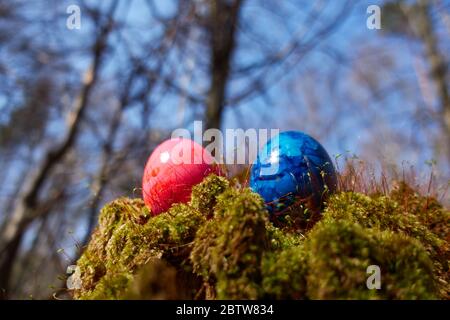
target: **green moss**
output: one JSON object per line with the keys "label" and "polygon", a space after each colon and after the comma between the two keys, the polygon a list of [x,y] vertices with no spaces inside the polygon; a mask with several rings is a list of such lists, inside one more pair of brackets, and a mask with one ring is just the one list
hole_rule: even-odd
{"label": "green moss", "polygon": [[[428,299],[449,297],[449,257],[448,230],[449,212],[433,198],[421,196],[406,185],[399,183],[390,195],[366,195],[348,192],[337,193],[329,198],[323,211],[312,214],[301,210],[301,216],[291,213],[275,223],[269,221],[269,215],[260,196],[250,190],[232,187],[225,178],[211,175],[193,189],[190,203],[173,205],[166,213],[152,217],[142,200],[121,198],[106,205],[101,211],[98,225],[87,248],[77,263],[82,286],[73,295],[80,299],[189,299],[193,298],[246,299],[270,298],[275,299]],[[378,265],[381,269],[381,290],[369,290],[365,284],[369,276],[366,268],[371,265]]]}
{"label": "green moss", "polygon": [[338,220],[345,220],[357,223],[366,228],[378,228],[382,230],[390,230],[396,232],[401,232],[412,237],[416,238],[431,248],[436,248],[441,245],[440,239],[425,226],[416,215],[403,211],[403,207],[396,201],[386,196],[379,196],[371,197],[356,193],[339,193],[330,199],[328,206],[324,214],[324,220],[331,222]]}
{"label": "green moss", "polygon": [[[99,225],[88,247],[78,262],[81,272],[82,288],[74,293],[76,298],[121,298],[124,292],[125,279],[129,280],[136,270],[147,263],[152,258],[164,258],[168,260],[182,260],[187,258],[189,253],[184,250],[186,245],[193,241],[197,230],[205,221],[205,217],[198,211],[184,204],[174,205],[167,213],[145,220],[141,218],[148,213],[141,200],[119,199],[104,207],[99,218]],[[111,290],[106,290],[108,284],[112,286]]]}
{"label": "green moss", "polygon": [[271,222],[266,224],[266,229],[267,237],[269,241],[270,250],[273,251],[277,250],[281,250],[293,247],[300,245],[305,238],[304,234],[299,233],[291,232],[286,231],[274,226]]}
{"label": "green moss", "polygon": [[262,273],[263,277],[262,286],[264,294],[264,298],[275,299],[302,299],[306,298],[306,290],[307,256],[303,245],[298,245],[276,252],[269,252],[265,254],[262,263]]}
{"label": "green moss", "polygon": [[[308,260],[307,290],[309,298],[314,299],[431,299],[437,296],[432,262],[423,246],[417,241],[402,234],[396,234],[390,231],[381,231],[377,229],[367,229],[351,221],[341,220],[333,223],[321,222],[313,229],[307,242]],[[371,265],[378,265],[381,270],[381,290],[368,290],[366,283],[368,277],[366,268]]]}
{"label": "green moss", "polygon": [[267,213],[262,200],[259,196],[247,189],[240,190],[230,189],[218,197],[214,218],[203,227],[199,231],[195,241],[191,256],[195,272],[204,277],[206,281],[214,281],[218,299],[231,299],[235,298],[255,299],[261,296],[261,277],[260,266],[263,252],[268,245],[265,227],[267,220]]}
{"label": "green moss", "polygon": [[208,217],[212,217],[215,205],[217,201],[216,198],[231,186],[226,178],[217,176],[212,174],[205,178],[203,182],[194,187],[192,191],[191,204],[192,207],[200,211],[204,216]]}
{"label": "green moss", "polygon": [[96,285],[94,290],[86,293],[85,295],[81,295],[79,299],[100,300],[114,300],[119,298],[123,296],[127,289],[132,279],[132,274],[125,271],[119,272],[110,272],[100,279]]}
{"label": "green moss", "polygon": [[[95,287],[98,282],[106,273],[106,268],[104,264],[104,260],[97,256],[92,248],[93,244],[92,240],[88,248],[77,262],[77,265],[80,269],[80,271],[82,286],[81,290],[77,290],[75,293],[75,297],[82,297],[84,292],[89,292],[95,289]],[[96,239],[96,235],[98,232],[94,233],[93,239]]]}
{"label": "green moss", "polygon": [[213,255],[218,244],[218,240],[220,233],[220,221],[214,220],[210,220],[198,230],[190,256],[193,266],[193,271],[198,275],[202,277],[206,283],[214,283],[216,279],[211,266],[213,266],[215,262],[215,258]]}
{"label": "green moss", "polygon": [[[433,261],[435,273],[439,279],[438,283],[443,296],[447,295],[450,289],[449,264],[449,247],[445,237],[440,237],[442,230],[448,230],[448,212],[437,203],[428,198],[419,196],[402,186],[403,189],[397,189],[390,197],[377,195],[372,197],[356,193],[340,193],[333,196],[330,200],[327,208],[324,213],[324,221],[333,224],[337,220],[351,221],[360,225],[365,228],[376,228],[385,231],[391,231],[410,236],[420,241],[427,251]],[[435,214],[430,214],[426,208],[427,201],[431,206],[431,210]],[[439,227],[435,225],[437,220]],[[443,233],[448,235],[448,231]],[[408,203],[399,202],[400,200]]]}
{"label": "green moss", "polygon": [[433,197],[421,195],[405,183],[403,182],[397,184],[393,191],[391,192],[390,197],[399,203],[403,209],[403,213],[416,216],[420,223],[437,236],[440,240],[438,246],[434,246],[431,254],[438,279],[439,286],[442,297],[450,298],[450,247],[448,242],[450,231],[450,210],[445,208]]}
{"label": "green moss", "polygon": [[391,192],[390,197],[399,204],[405,214],[410,214],[416,216],[421,223],[440,238],[445,239],[450,232],[450,211],[444,208],[435,198],[427,196],[422,196],[402,181],[401,183],[397,184],[393,191]]}

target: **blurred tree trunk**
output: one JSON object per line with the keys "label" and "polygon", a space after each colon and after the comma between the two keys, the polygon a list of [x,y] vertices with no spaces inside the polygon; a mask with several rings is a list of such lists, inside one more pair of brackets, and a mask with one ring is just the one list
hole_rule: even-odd
{"label": "blurred tree trunk", "polygon": [[450,97],[447,80],[448,74],[448,67],[444,56],[440,51],[437,38],[433,24],[430,9],[430,3],[426,0],[419,0],[418,4],[420,9],[416,17],[417,32],[424,44],[426,53],[426,58],[429,62],[431,71],[430,76],[435,85],[439,103],[439,116],[444,135],[444,144],[447,144],[443,146],[446,150],[449,163],[450,163],[450,148],[448,145],[450,139]]}
{"label": "blurred tree trunk", "polygon": [[210,86],[206,101],[206,118],[205,129],[214,128],[220,128],[223,114],[226,90],[227,83],[230,71],[230,67],[233,53],[235,46],[235,38],[236,32],[242,0],[226,1],[228,0],[214,0],[209,2],[209,20],[206,25],[209,29],[210,53],[210,72],[211,78]]}
{"label": "blurred tree trunk", "polygon": [[3,231],[0,237],[0,299],[7,299],[10,276],[15,259],[23,237],[29,225],[38,217],[46,211],[40,211],[42,200],[39,199],[40,192],[45,185],[54,169],[64,158],[67,153],[71,150],[76,140],[85,111],[88,105],[89,96],[96,81],[107,45],[108,36],[112,28],[113,24],[112,16],[115,10],[116,5],[112,5],[110,15],[107,23],[101,27],[93,48],[93,61],[90,68],[85,74],[83,86],[80,94],[75,103],[74,110],[68,115],[67,124],[67,132],[61,143],[57,146],[49,150],[44,156],[42,161],[24,184],[24,188],[19,195],[10,219],[6,223]]}

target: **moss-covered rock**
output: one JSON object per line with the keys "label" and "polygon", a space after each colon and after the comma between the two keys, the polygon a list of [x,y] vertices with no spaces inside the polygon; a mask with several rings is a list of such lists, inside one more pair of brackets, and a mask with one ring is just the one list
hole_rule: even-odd
{"label": "moss-covered rock", "polygon": [[[310,219],[302,219],[302,224],[296,223],[297,215],[289,214],[275,223],[269,220],[269,215],[260,196],[248,189],[232,186],[225,178],[211,175],[193,189],[191,200],[188,204],[178,204],[154,218],[141,200],[121,198],[106,205],[101,211],[98,225],[88,246],[79,260],[76,274],[82,287],[74,291],[74,297],[80,299],[213,299],[399,299],[420,299],[449,298],[449,212],[431,197],[423,197],[405,184],[399,183],[389,195],[367,195],[350,192],[339,192],[329,198],[324,209]],[[377,265],[381,271],[381,288],[370,290],[366,284],[368,278],[367,267]]]}

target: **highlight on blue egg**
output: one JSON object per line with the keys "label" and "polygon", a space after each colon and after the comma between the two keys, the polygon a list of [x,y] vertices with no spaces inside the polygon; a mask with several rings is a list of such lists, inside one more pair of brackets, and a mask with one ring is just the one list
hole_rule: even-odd
{"label": "highlight on blue egg", "polygon": [[331,159],[322,145],[312,137],[300,131],[285,131],[272,138],[259,153],[251,169],[250,178],[250,188],[262,196],[270,213],[275,214],[282,212],[296,204],[303,204],[314,209],[320,208],[326,195],[335,191],[337,187],[337,179],[336,172]]}

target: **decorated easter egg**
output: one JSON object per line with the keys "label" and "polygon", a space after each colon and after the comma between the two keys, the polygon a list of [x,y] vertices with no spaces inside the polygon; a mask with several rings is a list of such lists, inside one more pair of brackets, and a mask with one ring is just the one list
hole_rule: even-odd
{"label": "decorated easter egg", "polygon": [[322,145],[312,137],[300,131],[289,131],[281,133],[270,140],[259,153],[255,162],[252,167],[250,177],[250,186],[252,190],[260,194],[265,201],[270,213],[280,213],[296,203],[303,203],[314,208],[319,208],[326,194],[335,191],[337,184],[337,176],[330,157]]}
{"label": "decorated easter egg", "polygon": [[159,145],[153,152],[149,158],[145,167],[142,183],[143,197],[145,203],[148,207],[153,215],[157,215],[168,210],[175,203],[185,203],[189,201],[191,195],[192,187],[201,182],[207,176],[212,173],[219,173],[211,154],[200,145],[192,140],[181,138],[174,138],[166,141]]}

